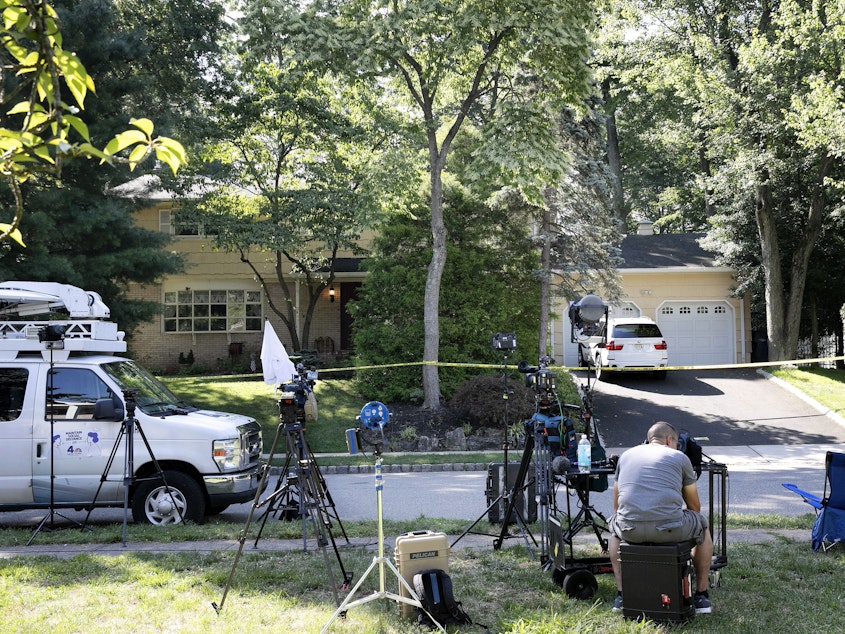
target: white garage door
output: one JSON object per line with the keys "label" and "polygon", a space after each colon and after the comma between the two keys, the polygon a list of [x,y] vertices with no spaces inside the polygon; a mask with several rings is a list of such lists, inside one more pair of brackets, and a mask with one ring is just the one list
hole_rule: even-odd
{"label": "white garage door", "polygon": [[669,366],[708,365],[736,363],[735,321],[733,308],[725,301],[688,301],[686,302],[665,302],[658,311],[658,324],[668,344]]}

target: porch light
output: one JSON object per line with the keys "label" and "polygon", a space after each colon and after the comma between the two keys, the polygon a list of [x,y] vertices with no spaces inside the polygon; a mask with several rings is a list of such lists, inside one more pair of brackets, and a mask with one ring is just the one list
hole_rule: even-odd
{"label": "porch light", "polygon": [[329,298],[331,303],[334,303],[335,299],[335,290],[333,286],[334,285],[332,285],[329,290]]}

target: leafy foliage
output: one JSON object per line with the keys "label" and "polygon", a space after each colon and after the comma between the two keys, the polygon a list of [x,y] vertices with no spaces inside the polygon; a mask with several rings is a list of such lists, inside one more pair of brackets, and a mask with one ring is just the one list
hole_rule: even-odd
{"label": "leafy foliage", "polygon": [[[501,352],[491,350],[491,337],[498,332],[514,332],[521,347],[537,340],[538,284],[532,272],[536,269],[536,255],[530,243],[525,216],[506,206],[493,208],[483,204],[459,186],[451,185],[445,194],[448,211],[449,253],[442,286],[440,362],[502,364]],[[421,392],[421,370],[418,364],[422,357],[424,332],[422,314],[426,280],[426,265],[430,258],[430,243],[424,210],[420,210],[420,216],[395,218],[380,229],[373,258],[367,261],[368,275],[362,287],[359,300],[349,307],[354,318],[356,356],[358,365],[414,363],[412,366],[358,371],[355,376],[361,393],[387,401],[407,401]],[[443,391],[447,398],[466,377],[479,373],[477,369],[441,367]]]}
{"label": "leafy foliage", "polygon": [[[10,237],[23,246],[23,239],[19,227],[24,208],[24,198],[20,187],[36,174],[61,175],[63,160],[77,157],[98,158],[103,162],[114,162],[125,150],[129,155],[122,159],[132,169],[152,153],[175,172],[186,161],[185,150],[179,142],[167,137],[153,137],[154,127],[149,119],[130,119],[133,128],[119,134],[101,150],[92,145],[88,127],[78,113],[83,107],[88,94],[94,92],[94,83],[77,55],[63,48],[63,38],[56,12],[49,3],[26,0],[1,0],[0,5],[4,22],[0,38],[0,60],[6,73],[4,78],[9,85],[2,98],[6,116],[0,129],[0,169],[13,196],[15,209],[11,223],[0,223],[0,240]],[[63,95],[64,89],[72,98],[72,102]]]}

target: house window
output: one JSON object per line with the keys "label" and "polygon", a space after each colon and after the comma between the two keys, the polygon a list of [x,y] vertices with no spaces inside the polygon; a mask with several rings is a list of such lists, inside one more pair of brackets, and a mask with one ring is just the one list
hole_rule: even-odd
{"label": "house window", "polygon": [[714,307],[714,313],[719,314],[724,314],[727,312],[726,307],[721,305],[718,305]]}
{"label": "house window", "polygon": [[186,290],[164,292],[164,331],[175,333],[225,332],[260,332],[262,328],[262,300],[260,291],[246,290]]}
{"label": "house window", "polygon": [[697,307],[697,313],[700,314],[708,314],[709,312],[708,307],[704,306],[701,306]]}
{"label": "house window", "polygon": [[203,235],[201,226],[197,223],[176,223],[172,210],[160,210],[159,215],[159,223],[161,232],[179,236],[198,236]]}
{"label": "house window", "polygon": [[692,313],[691,308],[688,306],[684,306],[679,308],[679,313],[683,315],[687,315]]}
{"label": "house window", "polygon": [[674,308],[670,306],[664,306],[661,310],[661,314],[668,315],[674,314]]}

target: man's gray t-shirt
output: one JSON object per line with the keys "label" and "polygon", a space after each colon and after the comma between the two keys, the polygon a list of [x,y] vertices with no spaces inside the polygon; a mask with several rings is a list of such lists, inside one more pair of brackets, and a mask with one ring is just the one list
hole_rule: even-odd
{"label": "man's gray t-shirt", "polygon": [[682,524],[684,502],[681,491],[682,487],[696,482],[695,472],[689,459],[684,453],[664,445],[644,444],[627,450],[621,455],[617,465],[616,478],[618,497],[617,521],[622,529],[630,522],[654,522],[661,528],[670,529]]}

